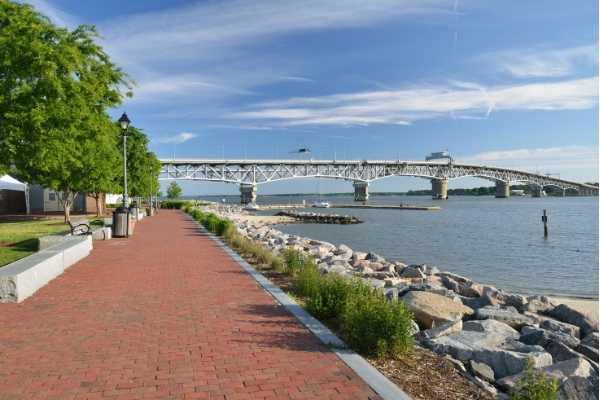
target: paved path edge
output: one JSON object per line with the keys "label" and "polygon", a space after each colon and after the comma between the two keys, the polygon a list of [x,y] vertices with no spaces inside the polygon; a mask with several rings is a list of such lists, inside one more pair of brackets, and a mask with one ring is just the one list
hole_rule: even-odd
{"label": "paved path edge", "polygon": [[329,329],[319,321],[308,313],[283,291],[255,269],[234,251],[217,236],[211,233],[186,213],[186,217],[193,221],[203,233],[207,235],[249,274],[271,295],[319,339],[323,343],[327,346],[350,368],[384,400],[412,400],[409,396],[362,357],[351,349]]}

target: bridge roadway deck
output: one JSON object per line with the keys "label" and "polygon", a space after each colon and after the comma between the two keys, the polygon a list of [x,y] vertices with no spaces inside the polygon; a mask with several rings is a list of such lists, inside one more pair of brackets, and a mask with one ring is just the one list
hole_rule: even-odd
{"label": "bridge roadway deck", "polygon": [[21,304],[0,304],[0,399],[259,399],[374,399],[378,397],[362,380],[270,296],[220,248],[209,238],[198,232],[196,226],[178,211],[161,211],[158,215],[139,222],[134,237],[96,243],[91,255],[80,262]]}

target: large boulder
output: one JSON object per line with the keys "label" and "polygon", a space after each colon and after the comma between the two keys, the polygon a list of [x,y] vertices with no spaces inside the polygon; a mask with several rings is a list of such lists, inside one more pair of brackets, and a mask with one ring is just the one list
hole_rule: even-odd
{"label": "large boulder", "polygon": [[426,279],[426,275],[417,267],[412,265],[405,268],[401,271],[400,276],[403,278],[409,278],[413,279],[415,278],[422,279]]}
{"label": "large boulder", "polygon": [[355,251],[353,251],[352,258],[352,262],[353,264],[357,262],[358,261],[365,260],[367,256],[367,253]]}
{"label": "large boulder", "polygon": [[519,332],[510,326],[500,321],[494,320],[472,320],[464,322],[463,326],[463,330],[487,333],[493,336],[493,342],[497,345],[503,344],[509,341],[516,340],[520,337]]}
{"label": "large boulder", "polygon": [[478,377],[488,382],[495,382],[495,377],[493,369],[486,364],[470,360],[469,365],[470,369],[474,376]]}
{"label": "large boulder", "polygon": [[423,344],[438,354],[448,354],[461,361],[466,362],[471,360],[487,364],[494,372],[495,378],[501,378],[519,373],[526,367],[528,360],[531,360],[536,368],[552,364],[552,357],[539,346],[530,346],[509,340],[506,336],[488,331],[483,332],[464,330],[458,333],[424,341]]}
{"label": "large boulder", "polygon": [[308,252],[316,258],[320,259],[324,259],[330,256],[331,255],[331,251],[329,247],[322,245],[318,245],[310,247]]}
{"label": "large boulder", "polygon": [[580,338],[580,328],[577,326],[568,323],[562,322],[552,319],[544,319],[539,323],[540,328],[546,329],[550,331],[557,332],[561,332],[567,334],[576,338]]}
{"label": "large boulder", "polygon": [[551,310],[547,312],[548,315],[560,321],[575,325],[579,327],[583,336],[598,330],[597,322],[596,324],[584,314],[564,304],[560,304]]}
{"label": "large boulder", "polygon": [[338,248],[334,250],[334,254],[337,256],[341,257],[346,260],[350,260],[352,258],[353,254],[353,250],[349,247],[343,244],[341,244],[341,245],[337,247]]}
{"label": "large boulder", "polygon": [[598,384],[598,376],[593,376],[589,378],[573,377],[565,380],[559,388],[557,400],[598,400],[599,385]]}
{"label": "large boulder", "polygon": [[582,344],[585,345],[598,349],[599,347],[599,333],[597,332],[592,332],[583,338],[581,341]]}
{"label": "large boulder", "polygon": [[440,295],[423,291],[411,291],[403,296],[402,300],[405,304],[413,313],[415,318],[422,328],[427,329],[444,322],[460,319],[465,315],[470,315],[474,313],[472,309],[454,301],[447,297]]}
{"label": "large boulder", "polygon": [[428,339],[432,339],[447,335],[453,334],[461,331],[463,324],[461,319],[456,320],[444,322],[432,328],[419,332],[416,338],[420,341]]}
{"label": "large boulder", "polygon": [[487,306],[477,309],[475,313],[475,319],[492,319],[504,322],[514,328],[519,329],[526,325],[531,325],[535,323],[532,318],[519,313],[515,307],[495,305],[493,306]]}
{"label": "large boulder", "polygon": [[365,259],[367,259],[367,260],[381,263],[385,262],[385,258],[375,253],[371,252],[370,252],[366,255]]}
{"label": "large boulder", "polygon": [[580,340],[566,333],[558,331],[551,331],[541,328],[526,326],[522,328],[520,340],[521,342],[532,345],[539,345],[545,347],[547,343],[553,341],[561,343],[569,347],[574,348],[580,344]]}
{"label": "large boulder", "polygon": [[577,352],[589,358],[597,363],[599,362],[599,354],[598,349],[595,348],[587,345],[581,344],[574,348]]}
{"label": "large boulder", "polygon": [[556,306],[550,300],[547,296],[541,296],[535,295],[537,296],[531,296],[527,297],[527,303],[523,307],[522,311],[526,311],[538,313],[542,312],[546,312],[554,308]]}

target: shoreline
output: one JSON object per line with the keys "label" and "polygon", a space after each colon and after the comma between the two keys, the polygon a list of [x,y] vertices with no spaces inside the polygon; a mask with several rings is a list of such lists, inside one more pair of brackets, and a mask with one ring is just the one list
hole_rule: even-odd
{"label": "shoreline", "polygon": [[[399,261],[387,260],[376,253],[355,251],[348,246],[282,232],[275,226],[278,220],[268,216],[252,216],[239,208],[230,207],[226,209],[209,208],[202,211],[220,213],[219,217],[231,219],[239,234],[276,254],[290,248],[311,256],[320,275],[334,274],[343,278],[361,280],[374,290],[380,291],[389,301],[402,301],[413,316],[412,337],[419,348],[451,362],[452,368],[493,398],[501,398],[515,387],[527,366],[533,363],[533,368],[543,371],[563,371],[565,375],[558,389],[563,398],[570,398],[574,379],[583,378],[581,390],[587,394],[597,391],[592,378],[598,369],[598,299],[579,297],[518,294],[425,264],[405,264]],[[397,368],[388,371],[385,364],[378,368],[394,380]],[[573,370],[582,371],[574,375]]]}
{"label": "shoreline", "polygon": [[[599,321],[599,311],[600,301],[599,297],[592,297],[583,295],[579,296],[577,295],[557,294],[547,293],[545,294],[514,291],[510,293],[526,296],[545,296],[553,300],[558,304],[566,304],[587,314],[591,314],[595,321]],[[253,223],[262,226],[284,225],[300,223],[292,218],[279,216],[249,214],[243,210],[229,213],[229,217],[245,223]],[[478,283],[487,285],[489,283],[478,282]],[[306,238],[312,240],[317,240],[312,238]]]}
{"label": "shoreline", "polygon": [[[261,226],[296,224],[299,222],[290,217],[265,215],[247,214],[243,211],[232,213],[230,216],[240,221],[257,224]],[[600,303],[600,299],[598,296],[594,297],[582,295],[573,295],[554,293],[547,293],[543,294],[531,292],[531,293],[517,291],[513,291],[513,293],[525,296],[540,295],[546,296],[555,300],[560,304],[564,304],[571,303],[576,304],[579,302],[587,302],[595,304],[597,310]],[[490,283],[478,282],[484,284],[492,284]],[[598,315],[598,309],[595,314]],[[312,240],[314,238],[307,238]]]}

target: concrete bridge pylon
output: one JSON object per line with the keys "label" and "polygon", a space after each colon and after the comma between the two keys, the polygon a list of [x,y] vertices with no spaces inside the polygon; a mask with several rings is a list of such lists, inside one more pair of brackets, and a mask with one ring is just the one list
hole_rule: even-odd
{"label": "concrete bridge pylon", "polygon": [[431,179],[432,189],[432,199],[437,200],[447,200],[448,196],[448,179]]}
{"label": "concrete bridge pylon", "polygon": [[354,183],[353,181],[354,193],[354,201],[358,201],[362,202],[367,201],[369,197],[369,193],[368,189],[369,183],[367,182],[359,181],[355,181]]}
{"label": "concrete bridge pylon", "polygon": [[495,193],[495,197],[498,198],[509,198],[510,196],[510,186],[509,182],[501,181],[496,181]]}
{"label": "concrete bridge pylon", "polygon": [[244,205],[250,204],[251,203],[255,203],[255,202],[257,198],[257,188],[255,184],[241,184],[240,187],[240,203]]}

